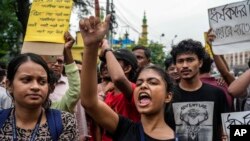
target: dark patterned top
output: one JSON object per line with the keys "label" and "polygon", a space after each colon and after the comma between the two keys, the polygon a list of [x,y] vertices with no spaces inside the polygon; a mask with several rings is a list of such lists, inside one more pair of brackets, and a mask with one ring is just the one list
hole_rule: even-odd
{"label": "dark patterned top", "polygon": [[[62,133],[59,138],[59,141],[77,141],[79,140],[79,136],[78,131],[76,127],[76,121],[74,115],[70,114],[71,113],[61,111],[62,121],[63,125],[63,129]],[[4,127],[0,129],[0,141],[11,141],[13,140],[12,133],[12,125],[11,120],[13,116],[13,112],[11,112],[11,114],[5,122],[3,126]],[[35,141],[52,141],[52,138],[51,138],[48,126],[48,125],[47,121],[45,124],[40,125],[40,126],[36,135]],[[27,129],[29,130],[22,129],[18,127],[17,128],[17,135],[18,141],[29,141],[31,137],[32,131],[33,130]]]}

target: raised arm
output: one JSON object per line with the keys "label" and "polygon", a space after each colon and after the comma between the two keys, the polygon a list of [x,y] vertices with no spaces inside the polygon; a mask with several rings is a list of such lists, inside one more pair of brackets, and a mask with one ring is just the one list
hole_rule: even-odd
{"label": "raised arm", "polygon": [[133,91],[131,83],[126,76],[124,71],[127,71],[123,69],[118,61],[115,57],[115,56],[112,51],[107,51],[111,48],[110,47],[107,40],[104,40],[102,46],[102,53],[105,52],[107,53],[103,54],[102,54],[105,59],[106,57],[107,66],[109,74],[112,80],[112,81],[117,88],[124,94],[126,98],[131,99]]}
{"label": "raised arm", "polygon": [[73,37],[71,36],[69,32],[66,32],[64,35],[65,44],[64,46],[64,50],[63,55],[64,53],[65,67],[65,71],[68,79],[69,87],[66,92],[65,94],[60,101],[57,101],[52,103],[52,107],[58,109],[69,112],[74,113],[74,109],[79,99],[80,91],[80,77],[77,66],[76,65],[73,59],[71,50],[75,41]]}
{"label": "raised arm", "polygon": [[234,80],[230,85],[228,89],[229,92],[232,96],[237,97],[244,97],[247,93],[246,94],[247,90],[247,89],[250,84],[250,69],[248,69],[248,70],[238,77],[238,79]]}
{"label": "raised arm", "polygon": [[216,38],[214,34],[211,33],[212,29],[211,28],[208,32],[207,37],[208,35],[207,42],[212,52],[215,64],[222,77],[226,82],[229,86],[235,79],[235,77],[231,74],[227,64],[222,55],[217,55],[213,53],[212,46],[211,42]]}
{"label": "raised arm", "polygon": [[96,66],[97,64],[98,48],[102,42],[103,39],[108,30],[110,20],[110,16],[107,16],[104,23],[101,23],[98,17],[94,17],[92,15],[89,19],[85,18],[85,19],[80,21],[79,25],[81,33],[84,43],[85,47],[83,55],[82,67],[81,78],[81,102],[86,111],[97,123],[110,132],[114,132],[118,124],[118,120],[119,118],[118,116],[110,107],[100,100],[98,100],[97,91],[97,70]]}

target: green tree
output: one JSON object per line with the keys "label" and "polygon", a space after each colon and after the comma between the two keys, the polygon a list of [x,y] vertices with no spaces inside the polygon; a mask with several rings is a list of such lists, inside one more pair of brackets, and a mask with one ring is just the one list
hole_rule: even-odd
{"label": "green tree", "polygon": [[15,11],[16,11],[16,1],[14,0],[1,0],[0,3],[0,47],[1,47],[0,54],[0,61],[6,63],[9,59],[9,57],[12,57],[19,53],[19,45],[20,47],[19,41],[21,33],[21,24],[18,22]]}
{"label": "green tree", "polygon": [[164,46],[161,44],[153,42],[151,42],[148,46],[148,47],[151,51],[151,60],[153,64],[156,64],[162,67],[163,69],[164,67],[164,62],[166,57],[164,52],[163,50]]}

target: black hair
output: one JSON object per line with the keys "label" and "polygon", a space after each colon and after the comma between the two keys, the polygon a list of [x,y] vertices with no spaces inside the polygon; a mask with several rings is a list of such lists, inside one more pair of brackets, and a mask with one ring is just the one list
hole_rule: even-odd
{"label": "black hair", "polygon": [[165,68],[166,71],[173,63],[174,65],[173,58],[172,57],[167,57],[164,62]]}
{"label": "black hair", "polygon": [[173,84],[169,75],[166,73],[165,72],[162,68],[156,65],[151,65],[147,66],[143,67],[145,68],[140,69],[139,73],[138,71],[137,79],[139,75],[142,71],[149,69],[153,70],[159,74],[161,76],[165,83],[166,88],[166,92],[172,92],[173,88]]}
{"label": "black hair", "polygon": [[200,74],[209,73],[211,70],[211,68],[213,61],[208,53],[205,52],[204,58],[203,59],[203,63],[200,69]]}
{"label": "black hair", "polygon": [[121,60],[123,61],[125,66],[129,66],[130,65],[132,69],[131,70],[129,73],[128,79],[132,82],[135,82],[136,80],[137,71],[138,67],[137,60],[135,56],[130,50],[124,49],[119,49],[115,51],[114,52],[114,56],[115,56],[117,60]]}
{"label": "black hair", "polygon": [[201,43],[201,42],[190,39],[186,39],[188,40],[184,40],[180,42],[174,47],[172,49],[171,54],[173,58],[174,64],[176,64],[176,59],[178,55],[188,53],[192,53],[196,54],[199,60],[203,60],[205,52],[205,51]]}
{"label": "black hair", "polygon": [[6,70],[5,69],[1,69],[0,67],[0,81],[1,83],[6,75]]}
{"label": "black hair", "polygon": [[151,55],[151,50],[148,48],[144,46],[134,46],[136,47],[132,48],[132,52],[133,51],[141,49],[144,50],[144,55],[145,53],[146,58],[150,59]]}
{"label": "black hair", "polygon": [[[8,79],[10,83],[9,85],[12,85],[14,78],[19,67],[24,63],[30,60],[31,61],[40,65],[44,68],[47,74],[48,80],[49,89],[47,98],[43,104],[43,107],[46,109],[50,107],[51,103],[51,102],[48,97],[49,97],[49,93],[52,91],[51,89],[53,86],[55,82],[54,83],[54,79],[52,79],[52,75],[50,70],[46,63],[41,56],[38,55],[33,53],[25,53],[17,56],[10,61],[7,68],[7,79]],[[12,93],[11,95],[13,96]]]}

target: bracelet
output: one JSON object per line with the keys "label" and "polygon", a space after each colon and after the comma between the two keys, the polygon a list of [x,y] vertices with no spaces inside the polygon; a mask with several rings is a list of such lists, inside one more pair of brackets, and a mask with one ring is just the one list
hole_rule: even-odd
{"label": "bracelet", "polygon": [[107,49],[104,49],[103,55],[104,59],[106,57],[106,53],[109,51],[113,52],[114,51],[110,48],[105,48]]}

